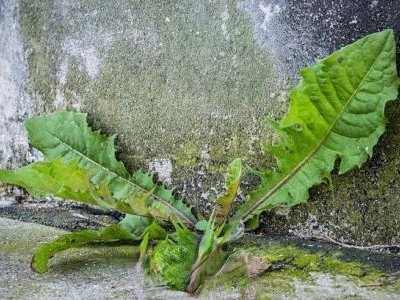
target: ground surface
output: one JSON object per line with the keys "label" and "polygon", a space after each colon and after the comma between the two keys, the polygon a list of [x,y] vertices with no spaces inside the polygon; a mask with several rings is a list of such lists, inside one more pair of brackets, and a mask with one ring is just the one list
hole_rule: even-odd
{"label": "ground surface", "polygon": [[[51,227],[0,218],[0,299],[87,299],[94,296],[99,299],[195,299],[191,296],[181,292],[168,291],[165,287],[145,276],[136,265],[138,250],[136,246],[96,247],[69,250],[56,256],[51,260],[48,273],[36,274],[30,270],[29,263],[34,250],[42,243],[53,239],[65,232]],[[288,266],[284,269],[267,273],[255,280],[248,280],[240,268],[233,272],[233,277],[220,277],[208,280],[198,296],[199,299],[343,299],[349,297],[360,299],[399,299],[400,282],[380,286],[381,281],[361,270],[359,265],[351,261],[364,261],[387,269],[389,274],[400,271],[397,257],[379,254],[375,255],[367,252],[351,252],[332,257],[329,251],[322,256],[313,255],[324,248],[312,247],[306,243],[300,248],[293,248],[292,244],[280,244],[280,248],[272,247],[266,255],[272,261],[285,261],[297,250],[296,269]],[[248,245],[240,250],[246,255],[266,248],[269,244],[258,237],[254,237],[243,242]],[[329,264],[329,269],[320,267],[316,270],[316,258],[323,259],[325,267]],[[347,257],[349,265],[340,263],[341,258]],[[238,265],[233,259],[232,266]],[[235,270],[233,266],[225,268]]]}
{"label": "ground surface", "polygon": [[[325,0],[299,1],[284,0],[188,2],[182,3],[156,3],[123,0],[111,3],[99,0],[56,2],[48,0],[20,1],[2,0],[0,4],[0,168],[14,168],[38,159],[40,155],[29,146],[22,122],[30,116],[49,112],[58,109],[73,109],[88,112],[93,127],[109,134],[116,133],[119,157],[133,170],[141,167],[158,172],[159,178],[176,189],[185,199],[207,213],[215,197],[222,189],[222,173],[229,160],[239,156],[251,167],[271,166],[272,162],[261,155],[261,143],[271,136],[263,121],[265,116],[280,117],[286,109],[288,89],[298,81],[298,70],[368,33],[391,27],[399,36],[400,1],[329,1]],[[342,177],[333,176],[333,191],[326,186],[312,190],[310,203],[294,209],[275,212],[264,217],[264,233],[277,235],[294,234],[307,237],[325,235],[347,243],[360,245],[400,243],[400,172],[399,105],[393,103],[387,108],[388,130],[375,150],[371,163]],[[0,186],[0,215],[72,229],[95,225],[98,217],[94,214],[46,200],[34,200],[18,189]],[[255,181],[245,177],[242,191]],[[61,218],[54,218],[58,210]],[[84,220],[76,214],[90,218]]]}

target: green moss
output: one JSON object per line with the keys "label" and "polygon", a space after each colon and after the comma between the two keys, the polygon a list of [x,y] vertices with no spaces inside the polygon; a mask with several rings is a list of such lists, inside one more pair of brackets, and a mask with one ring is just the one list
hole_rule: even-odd
{"label": "green moss", "polygon": [[365,274],[361,267],[361,264],[356,262],[345,262],[338,259],[334,257],[326,257],[323,261],[323,265],[325,269],[330,271],[345,275],[360,276],[366,275]]}
{"label": "green moss", "polygon": [[[189,166],[198,163],[199,153],[208,141],[211,145],[221,145],[222,153],[215,154],[212,148],[209,156],[224,162],[240,154],[237,148],[246,151],[247,141],[235,141],[234,135],[248,127],[248,121],[255,105],[265,97],[265,77],[270,73],[268,60],[254,42],[250,26],[232,2],[227,6],[230,16],[227,28],[233,31],[240,30],[240,36],[232,34],[228,40],[220,30],[214,30],[221,26],[220,14],[224,4],[217,2],[202,5],[207,14],[206,19],[198,18],[195,23],[190,20],[194,7],[188,3],[181,3],[178,10],[175,4],[145,4],[140,8],[147,13],[141,16],[143,27],[152,28],[148,35],[159,40],[162,46],[151,44],[149,40],[141,40],[138,46],[133,47],[128,42],[119,42],[109,51],[96,87],[100,92],[86,101],[88,110],[99,116],[102,127],[125,135],[124,146],[133,151],[139,151],[131,146],[140,144],[140,153],[145,149],[147,157],[156,157],[170,153],[177,153],[178,165]],[[190,147],[195,147],[197,151],[192,152],[187,144],[187,140],[195,142]],[[113,111],[117,112],[115,118],[107,118]],[[240,119],[235,119],[232,114],[240,115]],[[248,109],[242,109],[239,105],[244,105]],[[152,133],[162,133],[162,137]],[[227,147],[227,141],[232,147]]]}
{"label": "green moss", "polygon": [[[320,251],[310,251],[290,245],[289,246],[271,245],[263,250],[254,247],[246,248],[239,248],[242,250],[236,250],[237,255],[246,255],[246,253],[260,253],[267,261],[273,265],[282,265],[283,269],[266,273],[266,278],[278,278],[286,276],[303,280],[308,278],[310,272],[318,272],[348,276],[355,282],[360,283],[365,283],[374,281],[385,276],[383,272],[368,264],[357,261],[347,261],[337,258],[342,254],[338,252],[328,253]],[[233,267],[234,272],[226,276],[235,280],[235,277],[242,278],[244,274],[242,269],[237,273]],[[237,257],[234,261],[241,261]]]}
{"label": "green moss", "polygon": [[167,238],[167,239],[161,242],[155,247],[150,259],[150,271],[156,274],[160,274],[170,287],[179,290],[185,290],[190,278],[190,270],[196,257],[197,251],[197,243],[179,243]]}
{"label": "green moss", "polygon": [[257,292],[254,299],[270,299],[268,295],[273,291],[276,293],[281,293],[285,295],[290,295],[294,293],[294,278],[303,281],[308,280],[308,274],[301,270],[293,269],[288,270],[267,273],[254,284],[257,288]]}
{"label": "green moss", "polygon": [[383,281],[387,274],[384,273],[384,272],[376,270],[373,270],[366,273],[362,276],[355,278],[354,281],[355,282],[359,285],[368,285],[375,282],[378,282]]}
{"label": "green moss", "polygon": [[19,11],[20,23],[24,41],[25,48],[27,55],[28,68],[30,75],[30,80],[35,91],[40,97],[50,108],[55,98],[55,88],[57,84],[57,80],[56,76],[58,59],[60,54],[56,46],[60,38],[64,31],[63,25],[53,19],[51,8],[54,2],[48,0],[26,1],[21,2]]}
{"label": "green moss", "polygon": [[235,288],[236,287],[232,284],[232,280],[225,276],[218,276],[214,277],[210,277],[206,278],[204,282],[200,287],[197,293],[201,295],[207,295],[207,292],[216,292],[221,291],[221,290],[226,292],[229,291],[233,293]]}
{"label": "green moss", "polygon": [[282,246],[272,246],[265,251],[264,256],[269,262],[274,263],[282,262],[290,260],[292,260],[296,255],[299,251],[298,249],[292,246],[280,247]]}
{"label": "green moss", "polygon": [[[237,6],[235,1],[193,2],[149,2],[133,3],[127,0],[114,4],[96,0],[83,1],[66,7],[52,0],[23,0],[19,12],[25,47],[28,54],[28,68],[32,84],[32,93],[47,102],[45,110],[54,110],[52,104],[59,89],[69,109],[79,96],[85,103],[84,110],[90,112],[95,126],[119,135],[125,153],[134,153],[133,162],[156,157],[176,157],[179,169],[198,165],[200,152],[209,144],[210,150],[210,160],[218,165],[225,164],[235,157],[249,155],[249,136],[266,131],[262,121],[254,123],[253,117],[262,119],[268,108],[264,105],[267,94],[266,78],[271,75],[271,63],[265,52],[255,43],[251,23]],[[85,70],[85,55],[76,56],[75,52],[83,51],[88,47],[93,48],[100,64],[98,76],[90,78]],[[63,64],[69,65],[65,82],[59,78]],[[64,42],[76,41],[74,53],[64,47]],[[99,41],[93,42],[91,36],[99,36]],[[122,27],[125,35],[118,36],[115,32],[121,32]],[[98,32],[105,32],[104,41]],[[187,141],[194,141],[190,146]]]}
{"label": "green moss", "polygon": [[[389,275],[365,262],[357,261],[357,259],[348,261],[340,258],[343,254],[335,251],[317,250],[310,250],[292,245],[282,245],[278,243],[272,243],[265,247],[243,246],[238,247],[235,251],[235,258],[225,264],[225,269],[228,273],[207,280],[203,289],[216,289],[219,284],[234,287],[240,292],[243,298],[249,297],[250,292],[252,299],[263,299],[292,298],[296,296],[296,286],[302,286],[310,291],[318,292],[321,288],[318,278],[325,278],[334,285],[339,284],[331,288],[337,288],[341,287],[345,288],[354,289],[354,283],[361,289],[368,289],[369,285],[383,284],[379,291],[383,293],[390,292],[397,292],[395,285],[399,283],[393,282],[388,282]],[[245,267],[240,265],[247,261],[239,258],[247,256],[249,254],[260,254],[270,263],[279,269],[268,271],[263,275],[255,279],[251,279],[247,276]]]}
{"label": "green moss", "polygon": [[313,254],[305,252],[305,253],[298,253],[294,259],[293,263],[296,268],[308,270],[316,270],[320,267],[320,263],[322,254]]}
{"label": "green moss", "polygon": [[365,275],[365,272],[362,268],[360,262],[347,262],[339,259],[333,256],[326,256],[321,252],[311,252],[292,246],[281,247],[277,246],[266,250],[264,254],[267,260],[272,263],[285,262],[294,268],[309,271],[326,271],[330,273],[335,273],[344,275],[361,276]]}
{"label": "green moss", "polygon": [[199,160],[201,152],[201,151],[200,147],[196,141],[194,141],[190,140],[190,141],[184,143],[181,147],[177,152],[175,156],[175,160],[177,168],[178,167],[184,167],[193,166],[197,164]]}

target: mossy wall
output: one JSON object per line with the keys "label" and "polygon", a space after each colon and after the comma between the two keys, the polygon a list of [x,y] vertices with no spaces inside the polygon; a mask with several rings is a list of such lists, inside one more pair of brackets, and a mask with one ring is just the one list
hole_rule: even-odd
{"label": "mossy wall", "polygon": [[[269,99],[269,93],[276,89],[276,80],[270,55],[258,46],[253,35],[251,23],[235,1],[180,1],[176,2],[124,1],[113,2],[96,0],[59,2],[47,0],[33,1],[20,1],[19,18],[25,44],[32,96],[36,114],[59,109],[73,109],[88,112],[93,126],[109,134],[117,133],[121,159],[131,168],[157,166],[156,171],[160,173],[171,165],[162,179],[180,185],[186,180],[185,189],[208,201],[207,191],[231,158],[242,157],[254,162],[259,158],[260,148],[258,141],[267,131],[263,123],[264,116],[273,110],[275,100]],[[200,179],[202,173],[207,174],[204,179]]]}
{"label": "mossy wall", "polygon": [[[242,156],[246,163],[256,168],[270,164],[261,154],[260,143],[268,139],[270,134],[263,121],[265,116],[280,117],[286,109],[286,91],[297,82],[297,70],[368,33],[389,27],[399,33],[400,4],[389,1],[308,1],[306,5],[300,1],[121,1],[113,2],[97,0],[73,1],[21,0],[15,10],[15,17],[21,29],[28,75],[28,88],[31,114],[40,114],[59,109],[73,109],[88,112],[93,126],[107,133],[118,135],[119,156],[131,169],[141,167],[154,169],[169,185],[175,185],[186,199],[207,211],[209,204],[221,190],[222,177],[220,173],[231,159]],[[397,155],[400,142],[398,136],[398,105],[392,103],[388,113],[388,132],[377,147],[372,161],[360,170],[341,177],[333,176],[334,194],[326,186],[313,190],[310,202],[293,210],[270,214],[264,220],[265,232],[279,234],[291,232],[301,235],[325,234],[354,243],[399,243],[399,163]],[[249,183],[246,177],[244,187]]]}

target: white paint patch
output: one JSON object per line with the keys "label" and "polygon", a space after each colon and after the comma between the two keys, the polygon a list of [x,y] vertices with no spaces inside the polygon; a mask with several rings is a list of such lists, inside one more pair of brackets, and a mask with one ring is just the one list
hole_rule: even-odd
{"label": "white paint patch", "polygon": [[267,5],[262,1],[259,2],[259,7],[261,11],[262,11],[264,15],[264,19],[262,25],[261,23],[261,27],[263,30],[267,30],[267,26],[270,22],[272,18],[275,14],[278,14],[281,10],[280,6],[278,4],[274,5],[270,4]]}
{"label": "white paint patch", "polygon": [[[61,18],[59,22],[68,29],[67,34],[61,44],[62,59],[59,63],[57,73],[58,84],[56,88],[56,94],[55,105],[56,109],[65,109],[68,104],[79,110],[83,104],[81,96],[75,94],[72,103],[66,103],[63,88],[67,82],[69,69],[72,62],[77,63],[78,70],[86,72],[89,79],[95,80],[102,71],[103,65],[103,61],[107,59],[107,55],[117,42],[122,40],[128,42],[130,46],[135,47],[140,43],[148,43],[150,51],[156,52],[161,43],[156,32],[155,25],[150,23],[146,29],[137,29],[141,27],[137,22],[138,18],[137,14],[129,8],[126,16],[121,14],[121,18],[114,19],[112,24],[106,25],[99,23],[98,17],[104,13],[95,9],[83,17],[77,12],[80,8],[80,1],[56,1],[53,10],[60,13]],[[124,30],[127,28],[123,20],[125,17],[130,24],[129,30]],[[165,21],[170,22],[170,18],[166,16]]]}
{"label": "white paint patch", "polygon": [[[58,80],[58,85],[56,89],[56,95],[54,105],[57,110],[61,110],[65,109],[67,104],[65,100],[64,94],[62,91],[63,86],[66,84],[71,58],[75,58],[78,63],[78,67],[80,70],[84,70],[91,79],[95,79],[101,71],[102,64],[98,51],[95,46],[88,44],[85,40],[68,38],[62,43],[62,49],[65,54],[58,68],[57,76]],[[69,104],[80,112],[83,103],[83,98],[77,95],[74,102]]]}
{"label": "white paint patch", "polygon": [[171,178],[173,168],[171,160],[167,159],[154,159],[156,160],[152,160],[149,164],[149,169],[155,171],[158,175],[160,180],[167,184],[171,184],[172,182],[172,176]]}
{"label": "white paint patch", "polygon": [[379,1],[377,0],[373,0],[372,2],[371,0],[370,8],[372,8],[376,7],[379,3]]}
{"label": "white paint patch", "polygon": [[64,96],[64,95],[60,88],[57,87],[56,89],[56,93],[54,102],[54,106],[56,110],[63,110],[65,109]]}
{"label": "white paint patch", "polygon": [[101,62],[98,55],[96,48],[92,45],[85,45],[82,40],[70,39],[66,39],[63,44],[63,51],[67,54],[71,56],[76,58],[83,66],[85,70],[91,79],[94,79],[99,74],[101,67]]}
{"label": "white paint patch", "polygon": [[221,29],[224,36],[227,41],[228,39],[229,41],[230,37],[227,27],[227,23],[229,19],[229,15],[228,6],[226,2],[225,1],[224,8],[224,9],[221,13]]}
{"label": "white paint patch", "polygon": [[64,58],[61,63],[59,67],[58,74],[57,73],[58,77],[59,84],[64,85],[65,85],[67,79],[68,69],[68,65],[69,61],[68,58]]}
{"label": "white paint patch", "polygon": [[90,47],[83,49],[82,53],[83,58],[84,56],[85,67],[88,74],[92,79],[96,77],[99,72],[100,68],[100,59],[98,58],[96,49],[93,47]]}
{"label": "white paint patch", "polygon": [[200,196],[201,198],[205,200],[209,200],[210,193],[208,192],[203,192]]}
{"label": "white paint patch", "polygon": [[351,25],[354,25],[358,23],[357,18],[358,17],[354,17],[354,19],[348,23]]}
{"label": "white paint patch", "polygon": [[210,156],[209,151],[210,153],[209,147],[210,146],[206,145],[205,149],[202,150],[200,154],[200,158],[205,161],[209,160],[210,158]]}

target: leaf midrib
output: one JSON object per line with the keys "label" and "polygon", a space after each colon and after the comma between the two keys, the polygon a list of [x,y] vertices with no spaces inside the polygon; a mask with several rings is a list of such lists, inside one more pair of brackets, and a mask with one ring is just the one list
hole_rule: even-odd
{"label": "leaf midrib", "polygon": [[360,88],[363,84],[365,80],[373,69],[376,63],[382,54],[382,50],[386,47],[387,42],[390,35],[388,35],[385,42],[382,47],[378,55],[375,59],[373,63],[366,74],[361,81],[345,105],[340,113],[332,124],[325,133],[323,138],[311,152],[294,168],[292,172],[289,173],[270,190],[255,203],[245,212],[238,216],[234,216],[233,220],[243,220],[252,215],[255,210],[272,196],[292,178],[298,173],[301,169],[312,157],[316,152],[320,150],[322,146],[331,133],[333,128],[335,127],[337,123],[354,99]]}
{"label": "leaf midrib", "polygon": [[[127,179],[122,177],[113,171],[108,169],[99,163],[90,158],[79,151],[75,149],[70,145],[61,139],[50,132],[45,128],[42,127],[41,129],[49,134],[58,141],[63,144],[67,147],[73,152],[80,156],[82,158],[90,162],[101,169],[110,174],[114,176],[114,178],[124,183],[132,186],[141,192],[150,192],[142,187]],[[159,196],[153,193],[151,197],[160,202],[164,205],[168,207],[177,214],[180,218],[184,220],[186,224],[191,226],[191,228],[195,226],[194,222],[182,212],[167,201],[163,199]]]}

